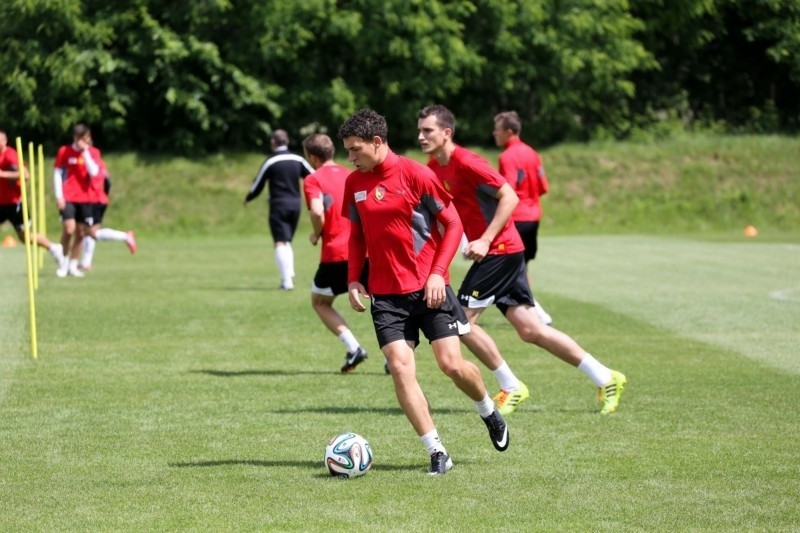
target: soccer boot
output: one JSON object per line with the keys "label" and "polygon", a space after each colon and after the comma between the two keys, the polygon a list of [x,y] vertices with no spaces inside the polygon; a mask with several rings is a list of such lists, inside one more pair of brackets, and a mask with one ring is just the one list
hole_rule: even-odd
{"label": "soccer boot", "polygon": [[453,463],[450,456],[442,452],[436,452],[431,455],[431,464],[428,471],[428,475],[434,476],[437,475],[443,475],[453,467]]}
{"label": "soccer boot", "polygon": [[352,354],[348,352],[345,357],[345,364],[341,368],[341,373],[348,373],[355,369],[358,364],[359,364],[368,358],[367,353],[363,348],[359,347],[357,351]]}
{"label": "soccer boot", "polygon": [[598,399],[603,404],[599,414],[610,414],[616,411],[627,381],[626,376],[620,372],[611,370],[611,381],[607,384],[598,388]]}
{"label": "soccer boot", "polygon": [[481,417],[488,429],[491,441],[495,448],[500,452],[504,451],[508,448],[510,438],[508,428],[503,418],[497,410],[494,410],[488,417]]}
{"label": "soccer boot", "polygon": [[520,381],[518,390],[512,391],[506,391],[501,389],[493,398],[498,410],[501,415],[505,416],[514,412],[521,403],[530,397],[529,389],[525,384]]}

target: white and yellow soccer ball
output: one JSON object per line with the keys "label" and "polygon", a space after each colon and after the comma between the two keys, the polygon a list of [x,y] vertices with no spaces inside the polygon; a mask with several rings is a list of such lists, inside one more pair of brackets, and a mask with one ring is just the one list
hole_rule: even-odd
{"label": "white and yellow soccer ball", "polygon": [[363,437],[355,433],[349,432],[334,436],[329,442],[325,450],[324,463],[331,476],[349,478],[361,476],[369,470],[373,461],[373,454],[369,442]]}

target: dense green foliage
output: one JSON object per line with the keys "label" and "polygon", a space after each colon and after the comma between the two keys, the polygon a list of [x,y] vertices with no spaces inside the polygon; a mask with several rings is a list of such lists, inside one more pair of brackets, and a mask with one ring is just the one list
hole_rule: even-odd
{"label": "dense green foliage", "polygon": [[[527,125],[526,136],[540,145],[564,141],[627,136],[645,131],[659,134],[695,124],[728,126],[746,130],[771,131],[798,126],[800,79],[800,0],[545,0],[538,2],[499,0],[383,0],[199,0],[191,2],[164,2],[153,0],[5,0],[0,25],[3,43],[0,59],[1,128],[52,146],[64,142],[70,125],[79,119],[91,123],[102,148],[141,149],[197,154],[224,148],[251,149],[264,143],[265,133],[282,126],[297,136],[317,129],[335,132],[342,120],[359,107],[370,106],[385,114],[392,124],[409,123],[421,106],[436,102],[451,106],[459,119],[459,138],[466,143],[485,143],[493,112],[515,107]],[[414,143],[414,128],[398,129],[394,141],[398,146]]]}

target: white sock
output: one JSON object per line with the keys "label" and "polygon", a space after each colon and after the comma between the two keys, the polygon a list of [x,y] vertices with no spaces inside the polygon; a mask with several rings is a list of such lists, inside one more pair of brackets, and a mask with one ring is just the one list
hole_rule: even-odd
{"label": "white sock", "polygon": [[487,393],[483,400],[474,402],[477,411],[482,418],[488,417],[496,408],[494,403]]}
{"label": "white sock", "polygon": [[534,299],[534,310],[540,321],[546,325],[551,325],[553,321],[551,316],[543,308],[538,300]]}
{"label": "white sock", "polygon": [[611,370],[603,365],[587,352],[585,352],[584,357],[578,367],[578,369],[585,373],[599,388],[611,381]]}
{"label": "white sock", "polygon": [[92,264],[94,249],[95,251],[96,241],[91,237],[87,236],[82,239],[82,254],[80,262],[80,265],[84,267],[88,267]]}
{"label": "white sock", "polygon": [[340,341],[344,344],[347,349],[348,353],[352,354],[356,352],[360,347],[360,345],[351,331],[348,329],[341,333],[338,337]]}
{"label": "white sock", "polygon": [[70,258],[69,261],[69,269],[70,271],[77,270],[78,264],[78,260],[76,259]]}
{"label": "white sock", "polygon": [[423,444],[427,449],[429,454],[433,454],[439,452],[447,453],[445,448],[441,442],[437,430],[433,428],[433,430],[422,436],[420,438]]}
{"label": "white sock", "polygon": [[294,256],[293,249],[290,242],[287,242],[285,245],[289,251],[288,262],[287,270],[289,275],[290,281],[291,279],[292,283],[296,275],[294,267]]}
{"label": "white sock", "polygon": [[103,241],[120,241],[125,242],[128,240],[128,236],[126,232],[121,231],[109,228],[100,228],[96,233],[97,239]]}
{"label": "white sock", "polygon": [[289,287],[293,286],[292,274],[293,268],[293,252],[291,248],[285,245],[276,246],[275,251],[275,257],[281,276],[282,283],[285,287]]}
{"label": "white sock", "polygon": [[518,379],[504,360],[502,365],[492,372],[497,380],[501,389],[507,392],[512,392],[518,390],[520,387],[520,383]]}

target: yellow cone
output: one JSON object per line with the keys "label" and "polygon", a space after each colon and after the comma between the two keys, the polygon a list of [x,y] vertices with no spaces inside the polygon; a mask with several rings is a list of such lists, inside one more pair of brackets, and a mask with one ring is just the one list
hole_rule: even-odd
{"label": "yellow cone", "polygon": [[5,248],[11,248],[17,246],[17,241],[12,235],[8,235],[3,239],[2,243],[2,247]]}
{"label": "yellow cone", "polygon": [[759,234],[757,230],[754,226],[750,225],[749,225],[745,228],[744,233],[746,237],[755,237]]}

